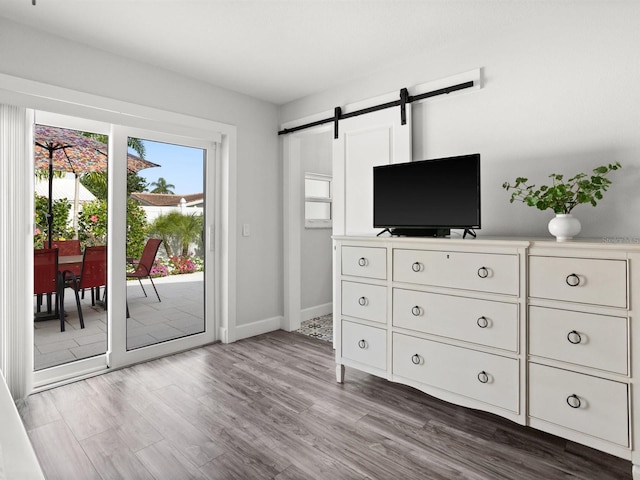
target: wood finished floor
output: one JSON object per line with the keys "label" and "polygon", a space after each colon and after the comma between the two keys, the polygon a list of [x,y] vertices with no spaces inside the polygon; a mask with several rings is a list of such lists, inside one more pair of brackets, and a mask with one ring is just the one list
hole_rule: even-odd
{"label": "wood finished floor", "polygon": [[457,479],[486,480],[631,479],[631,463],[514,423],[496,416],[451,405],[417,391],[347,368],[345,385],[336,384],[332,345],[300,334],[278,331],[226,345],[217,344],[117,371],[30,396],[20,411],[47,479],[153,479],[324,480],[363,479],[444,480]]}

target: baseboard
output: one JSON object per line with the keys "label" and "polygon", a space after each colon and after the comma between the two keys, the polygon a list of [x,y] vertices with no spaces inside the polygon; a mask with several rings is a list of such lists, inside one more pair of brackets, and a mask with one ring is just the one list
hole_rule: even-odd
{"label": "baseboard", "polygon": [[314,318],[330,314],[332,313],[333,305],[334,303],[330,302],[325,304],[319,305],[301,310],[301,321],[305,321]]}
{"label": "baseboard", "polygon": [[220,327],[219,330],[218,340],[219,340],[223,343],[229,343],[228,332],[227,328],[223,327]]}
{"label": "baseboard", "polygon": [[235,339],[238,340],[251,337],[283,328],[284,320],[283,315],[256,321],[245,325],[240,325],[236,326]]}

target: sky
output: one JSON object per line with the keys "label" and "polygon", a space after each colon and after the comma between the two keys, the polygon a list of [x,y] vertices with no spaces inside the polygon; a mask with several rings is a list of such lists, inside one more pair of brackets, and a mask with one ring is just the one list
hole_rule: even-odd
{"label": "sky", "polygon": [[168,184],[176,185],[171,189],[174,193],[183,195],[203,192],[203,150],[194,148],[145,140],[143,142],[146,148],[145,159],[162,166],[142,170],[137,174],[147,180],[149,192],[154,188],[151,183],[156,181],[160,177],[164,178]]}

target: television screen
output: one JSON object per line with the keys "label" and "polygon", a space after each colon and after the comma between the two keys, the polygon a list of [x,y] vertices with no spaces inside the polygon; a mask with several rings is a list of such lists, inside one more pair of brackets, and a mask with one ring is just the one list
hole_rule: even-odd
{"label": "television screen", "polygon": [[397,229],[445,229],[456,228],[465,229],[480,228],[480,154],[468,155],[380,166],[374,167],[373,178],[374,214],[374,228]]}

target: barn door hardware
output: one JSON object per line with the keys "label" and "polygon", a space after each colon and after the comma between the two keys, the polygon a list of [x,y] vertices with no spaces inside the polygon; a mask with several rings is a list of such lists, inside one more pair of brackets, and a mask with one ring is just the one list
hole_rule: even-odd
{"label": "barn door hardware", "polygon": [[389,108],[400,106],[401,122],[402,126],[406,124],[406,105],[416,101],[434,97],[473,87],[475,83],[472,81],[466,82],[417,95],[411,96],[406,88],[401,89],[399,99],[394,101],[389,102],[346,113],[342,113],[341,107],[335,107],[334,112],[334,116],[302,125],[284,129],[278,132],[279,135],[289,134],[297,131],[329,123],[334,123],[334,138],[338,139],[338,126],[339,120],[355,117],[361,115],[370,113]]}

